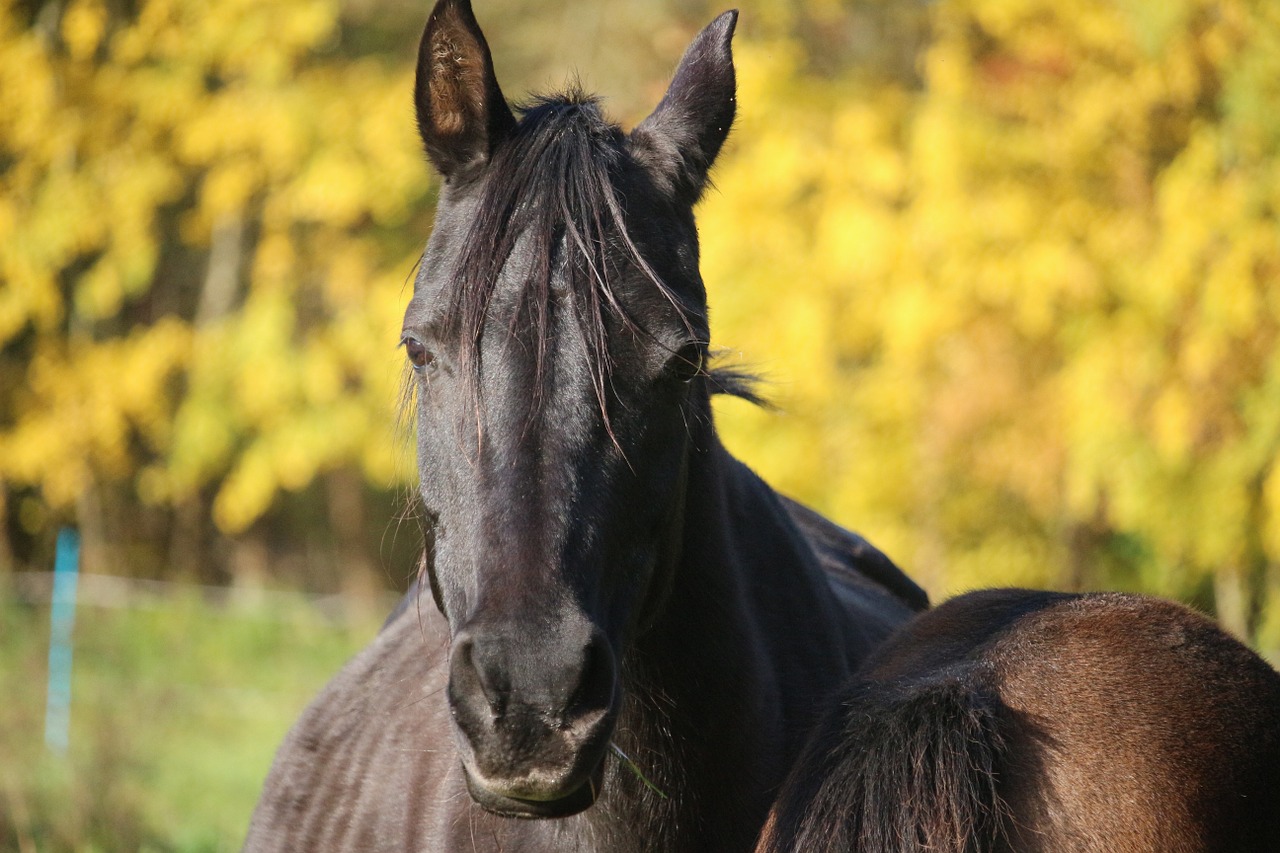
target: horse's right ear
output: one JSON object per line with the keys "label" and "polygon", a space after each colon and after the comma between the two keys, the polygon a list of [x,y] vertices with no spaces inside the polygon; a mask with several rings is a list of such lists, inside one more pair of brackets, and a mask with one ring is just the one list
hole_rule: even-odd
{"label": "horse's right ear", "polygon": [[496,147],[514,128],[516,121],[502,94],[494,72],[490,50],[476,20],[469,0],[438,0],[426,26],[419,48],[415,85],[415,108],[420,135],[429,158],[446,180],[469,175],[485,164]]}

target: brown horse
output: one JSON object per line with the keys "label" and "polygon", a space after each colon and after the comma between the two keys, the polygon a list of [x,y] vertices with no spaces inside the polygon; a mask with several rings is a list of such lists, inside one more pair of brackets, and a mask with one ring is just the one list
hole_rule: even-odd
{"label": "brown horse", "polygon": [[757,851],[892,853],[1273,853],[1280,850],[1280,677],[1263,660],[1201,616],[1174,603],[1119,593],[1078,595],[994,589],[962,596],[918,617],[873,655],[815,729],[776,803]]}
{"label": "brown horse", "polygon": [[252,822],[246,848],[255,851],[749,851],[822,700],[886,635],[926,603],[924,594],[868,543],[776,493],[722,448],[712,423],[712,393],[752,394],[738,375],[709,367],[708,322],[693,209],[735,115],[735,77],[730,48],[736,14],[723,14],[693,41],[656,111],[629,133],[606,120],[595,100],[575,91],[535,101],[514,114],[500,92],[487,45],[466,0],[439,0],[421,42],[414,102],[426,153],[444,178],[431,236],[401,332],[414,390],[421,501],[431,527],[423,581],[436,607],[412,595],[375,640],[315,700],[281,746]]}

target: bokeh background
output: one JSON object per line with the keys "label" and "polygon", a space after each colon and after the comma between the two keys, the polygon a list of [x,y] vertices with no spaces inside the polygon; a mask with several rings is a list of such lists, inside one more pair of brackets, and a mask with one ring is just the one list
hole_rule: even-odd
{"label": "bokeh background", "polygon": [[[410,98],[413,62],[427,0],[0,0],[0,696],[0,850],[236,850],[274,747],[308,698],[370,635],[413,571],[421,538],[410,500],[413,453],[397,408],[403,371],[397,331],[438,188],[415,139]],[[716,346],[764,376],[775,410],[718,402],[726,443],[776,485],[867,535],[939,598],[987,584],[1144,590],[1191,602],[1280,663],[1280,4],[1255,0],[741,0],[739,120],[699,213]],[[629,127],[655,104],[686,42],[722,5],[705,0],[474,0],[508,97],[559,86],[574,72]],[[69,748],[64,755],[43,743],[54,540],[64,526],[82,534]]]}

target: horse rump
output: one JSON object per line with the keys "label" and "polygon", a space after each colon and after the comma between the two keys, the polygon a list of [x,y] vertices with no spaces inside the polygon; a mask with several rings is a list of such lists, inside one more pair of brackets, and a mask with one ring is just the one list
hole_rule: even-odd
{"label": "horse rump", "polygon": [[989,590],[958,597],[917,617],[887,641],[844,688],[817,727],[776,799],[757,853],[832,851],[924,853],[1274,853],[1280,846],[1280,673],[1200,614],[1169,601],[1119,593],[1068,594],[1014,590]]}
{"label": "horse rump", "polygon": [[776,802],[757,849],[758,853],[859,851],[863,853],[973,853],[990,850],[1001,833],[1004,811],[996,783],[1006,750],[999,702],[986,685],[983,666],[967,665],[917,679],[889,682],[861,679],[846,687],[839,701],[816,726],[801,757]]}

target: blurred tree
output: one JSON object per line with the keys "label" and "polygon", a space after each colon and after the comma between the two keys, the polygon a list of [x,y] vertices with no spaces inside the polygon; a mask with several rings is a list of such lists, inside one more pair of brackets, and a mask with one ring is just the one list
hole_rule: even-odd
{"label": "blurred tree", "polygon": [[707,203],[701,221],[720,339],[767,357],[786,423],[727,401],[723,412],[729,432],[775,481],[868,531],[937,593],[996,583],[1143,588],[1213,606],[1231,628],[1280,652],[1280,381],[1277,201],[1280,188],[1280,13],[1274,4],[1246,0],[1151,2],[954,0],[927,6],[919,79],[876,77],[857,67],[820,81],[804,73],[804,47],[793,40],[744,45],[739,146],[716,176],[724,192]]}
{"label": "blurred tree", "polygon": [[[28,8],[0,6],[0,208],[0,343],[4,348],[0,478],[16,500],[15,516],[29,534],[47,526],[49,515],[73,509],[97,548],[129,535],[129,523],[108,523],[106,500],[172,508],[176,540],[211,509],[219,530],[238,534],[264,513],[281,490],[300,490],[323,472],[354,463],[384,489],[395,481],[390,410],[399,371],[392,332],[424,223],[428,187],[405,104],[411,73],[406,64],[343,53],[336,4],[324,0],[218,3],[153,0],[122,10],[98,0],[74,0]],[[110,556],[111,571],[128,571],[117,551]]]}
{"label": "blurred tree", "polygon": [[[717,339],[764,367],[782,415],[722,402],[728,440],[775,482],[871,535],[938,594],[987,583],[1143,588],[1199,602],[1275,654],[1280,653],[1280,391],[1277,212],[1280,201],[1280,11],[1264,0],[907,0],[760,0],[745,10],[738,40],[742,114],[700,218]],[[371,556],[410,467],[394,423],[400,360],[393,343],[435,192],[413,134],[409,96],[415,37],[430,4],[398,0],[136,0],[0,1],[0,504],[7,518],[0,562],[32,561],[59,518],[75,514],[111,571],[225,573],[328,584]],[[575,65],[587,86],[618,96],[611,111],[631,123],[653,105],[685,40],[721,3],[478,2],[508,96],[556,86]],[[331,569],[303,568],[319,548],[343,555]],[[295,539],[316,543],[278,559]]]}

